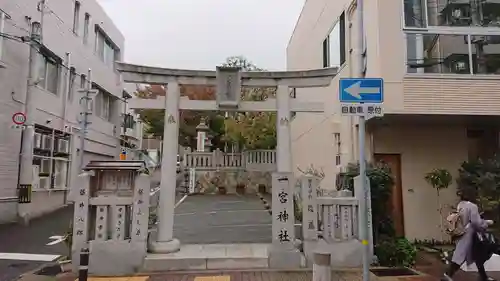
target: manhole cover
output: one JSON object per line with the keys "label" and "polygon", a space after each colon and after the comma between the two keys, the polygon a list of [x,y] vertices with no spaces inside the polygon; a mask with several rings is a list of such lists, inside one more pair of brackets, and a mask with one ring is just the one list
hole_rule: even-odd
{"label": "manhole cover", "polygon": [[406,268],[380,268],[378,269],[372,269],[371,272],[377,276],[380,277],[400,276],[413,276],[418,275],[418,273],[410,269]]}

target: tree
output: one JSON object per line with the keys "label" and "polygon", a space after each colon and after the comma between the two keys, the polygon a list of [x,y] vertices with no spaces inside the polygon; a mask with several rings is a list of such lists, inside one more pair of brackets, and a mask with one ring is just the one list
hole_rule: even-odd
{"label": "tree", "polygon": [[443,212],[442,214],[443,209],[440,198],[440,191],[447,188],[451,185],[452,181],[452,176],[449,171],[445,169],[437,168],[427,173],[424,178],[425,178],[426,182],[430,184],[437,192],[436,196],[439,216],[439,221],[440,225],[439,225],[441,233],[441,240],[444,241],[444,237],[443,236],[444,232],[443,219]]}
{"label": "tree", "polygon": [[480,208],[484,213],[484,217],[493,219],[495,221],[500,221],[500,153],[491,157],[483,159],[476,159],[463,162],[458,171],[457,188],[459,192],[475,197]]}
{"label": "tree", "polygon": [[[200,112],[185,110],[181,110],[179,116],[179,144],[186,147],[196,148],[196,141],[197,133],[196,128],[199,124],[202,117],[204,117],[210,129],[209,133],[213,136],[212,143],[216,148],[223,148],[224,146],[222,139],[224,132],[224,117],[217,113],[208,111]],[[147,126],[146,133],[156,137],[162,137],[164,128],[164,110],[148,109],[142,109],[137,111],[141,119]],[[198,85],[181,85],[180,89],[181,95],[194,100],[213,100],[215,97],[215,88],[213,87]],[[168,94],[164,87],[157,85],[152,85],[142,88],[138,88],[135,94],[138,98],[154,99],[160,96],[164,96]]]}
{"label": "tree", "polygon": [[[225,140],[233,143],[237,143],[240,147],[247,149],[274,149],[276,146],[276,112],[248,112],[246,113],[237,113],[230,116],[225,121]],[[270,97],[275,97],[276,92],[276,88],[242,88],[242,100],[247,101],[263,101]],[[239,67],[244,71],[265,71],[259,68],[242,56],[234,56],[226,59],[226,61],[222,66]]]}

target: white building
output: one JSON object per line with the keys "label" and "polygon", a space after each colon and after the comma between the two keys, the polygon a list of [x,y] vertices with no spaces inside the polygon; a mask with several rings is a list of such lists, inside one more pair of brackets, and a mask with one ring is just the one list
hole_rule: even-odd
{"label": "white building", "polygon": [[88,117],[89,125],[84,146],[83,163],[98,159],[115,159],[120,153],[120,129],[124,107],[122,100],[123,84],[119,75],[114,68],[114,61],[122,59],[124,48],[124,37],[95,0],[83,0],[47,1],[45,6],[41,5],[38,0],[0,0],[0,31],[3,35],[0,39],[0,82],[1,86],[0,103],[0,205],[0,222],[15,221],[18,214],[17,190],[19,176],[20,148],[22,130],[13,128],[12,115],[17,112],[23,112],[27,87],[29,48],[28,44],[13,39],[29,36],[30,22],[42,22],[42,38],[44,47],[40,49],[38,66],[39,83],[34,87],[33,100],[37,109],[33,116],[36,123],[33,191],[31,204],[23,204],[30,218],[55,210],[66,203],[66,195],[71,176],[78,172],[80,161],[71,161],[76,151],[75,146],[80,147],[79,141],[72,141],[72,134],[80,130],[85,108],[80,101],[84,93],[79,92],[89,79],[88,71],[91,70],[92,88],[98,90],[98,95],[92,94]]}

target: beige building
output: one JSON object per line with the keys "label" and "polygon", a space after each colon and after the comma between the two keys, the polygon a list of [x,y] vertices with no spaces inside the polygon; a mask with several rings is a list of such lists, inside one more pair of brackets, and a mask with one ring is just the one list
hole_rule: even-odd
{"label": "beige building", "polygon": [[[436,191],[424,181],[424,174],[435,168],[446,168],[456,177],[459,166],[463,161],[480,156],[491,156],[498,148],[498,129],[500,110],[500,79],[496,74],[500,68],[500,28],[498,22],[500,15],[499,5],[492,1],[458,0],[377,0],[365,2],[364,14],[366,46],[365,69],[366,77],[384,78],[384,117],[367,121],[366,157],[370,160],[383,160],[392,166],[396,182],[393,193],[393,217],[397,231],[411,239],[442,239]],[[288,70],[340,66],[340,72],[328,89],[296,89],[296,99],[322,101],[326,104],[326,112],[322,114],[298,113],[292,123],[293,161],[298,173],[310,167],[324,171],[325,175],[322,186],[334,188],[336,175],[347,163],[357,161],[357,117],[346,117],[339,114],[338,88],[339,78],[357,74],[356,7],[352,0],[306,0],[287,49]],[[442,193],[441,199],[445,214],[456,201],[454,185]]]}

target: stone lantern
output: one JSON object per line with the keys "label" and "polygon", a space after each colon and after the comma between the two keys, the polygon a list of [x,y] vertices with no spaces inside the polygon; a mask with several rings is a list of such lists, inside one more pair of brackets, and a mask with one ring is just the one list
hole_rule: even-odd
{"label": "stone lantern", "polygon": [[209,127],[207,126],[205,118],[200,119],[200,124],[196,127],[197,135],[197,151],[200,152],[210,152],[211,150],[212,143],[211,142],[211,137],[209,134]]}

